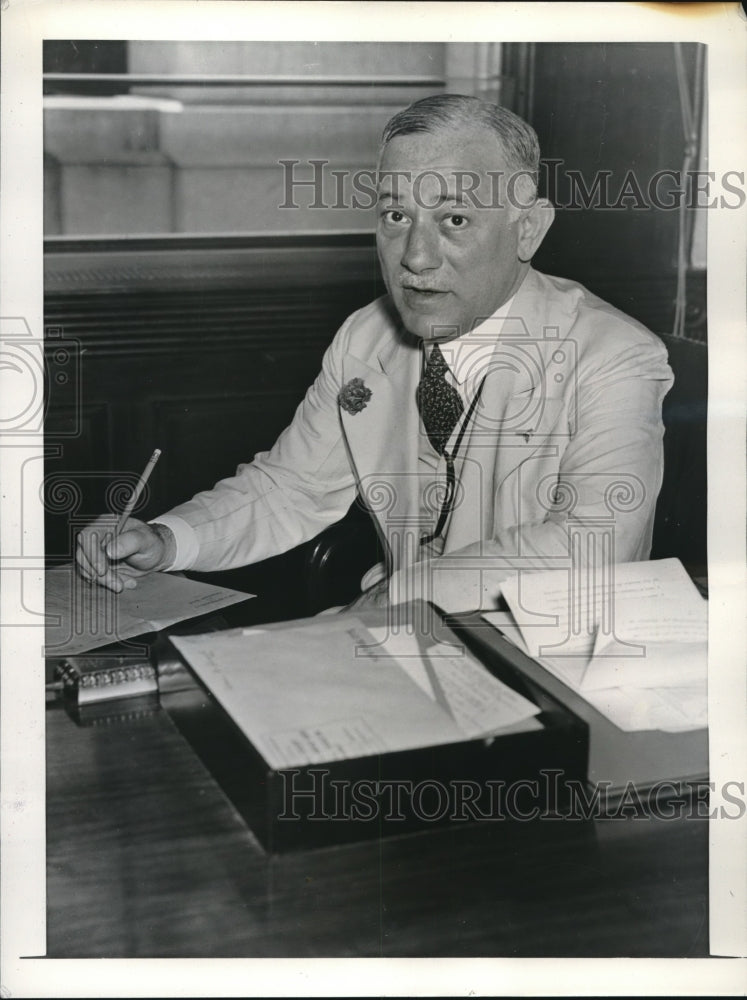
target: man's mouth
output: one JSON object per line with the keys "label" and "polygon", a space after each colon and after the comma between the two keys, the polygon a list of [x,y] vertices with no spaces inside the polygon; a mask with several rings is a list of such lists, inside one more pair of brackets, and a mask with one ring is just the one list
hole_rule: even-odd
{"label": "man's mouth", "polygon": [[426,286],[401,285],[401,292],[404,306],[413,311],[430,315],[443,308],[443,299],[448,295],[447,291]]}
{"label": "man's mouth", "polygon": [[402,285],[401,287],[406,296],[410,296],[414,298],[418,297],[426,299],[435,297],[446,294],[446,291],[438,288],[424,287],[409,285]]}

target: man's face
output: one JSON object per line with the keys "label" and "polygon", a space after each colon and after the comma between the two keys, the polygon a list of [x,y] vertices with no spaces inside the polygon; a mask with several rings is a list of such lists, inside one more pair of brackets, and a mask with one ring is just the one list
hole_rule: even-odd
{"label": "man's face", "polygon": [[[504,183],[510,174],[496,136],[481,125],[471,125],[397,137],[387,143],[380,164],[377,233],[377,248],[386,286],[408,331],[425,340],[447,340],[466,333],[490,315],[516,291],[528,267],[518,259],[520,211],[509,204]],[[517,197],[526,195],[519,186]],[[494,175],[502,171],[502,182]]]}

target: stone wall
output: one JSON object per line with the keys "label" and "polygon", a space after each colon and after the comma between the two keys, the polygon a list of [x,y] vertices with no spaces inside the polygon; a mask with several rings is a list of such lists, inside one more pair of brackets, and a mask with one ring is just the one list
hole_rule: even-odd
{"label": "stone wall", "polygon": [[[331,170],[353,171],[374,168],[380,130],[395,110],[446,85],[465,93],[487,92],[479,77],[496,70],[499,54],[497,45],[333,43],[128,42],[128,70],[131,75],[244,75],[269,78],[267,86],[134,85],[126,95],[104,97],[57,95],[45,97],[45,234],[50,235],[106,235],[371,230],[375,223],[371,209],[338,208],[330,212],[311,208],[313,190],[298,188],[297,209],[279,209],[286,200],[286,173],[279,160],[329,160],[323,201],[331,205],[338,201]],[[331,77],[366,77],[371,83],[357,87],[324,85],[323,79]],[[306,76],[315,81],[303,86],[272,85],[271,77]],[[423,86],[392,84],[392,77],[426,80]],[[312,178],[311,168],[298,167],[296,177]]]}

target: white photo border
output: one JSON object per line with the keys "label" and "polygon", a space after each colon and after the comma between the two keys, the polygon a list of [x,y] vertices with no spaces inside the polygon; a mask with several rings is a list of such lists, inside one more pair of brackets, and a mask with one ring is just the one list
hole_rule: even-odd
{"label": "white photo border", "polygon": [[[228,38],[347,41],[483,41],[490,30],[502,41],[697,41],[708,45],[709,170],[745,170],[747,146],[742,110],[747,92],[747,22],[739,4],[531,3],[252,3],[211,0],[0,0],[2,47],[0,202],[0,317],[23,317],[37,340],[43,338],[42,185],[42,40],[50,38],[217,40]],[[52,960],[45,959],[45,823],[43,667],[37,609],[43,607],[43,565],[25,561],[16,541],[24,531],[42,541],[42,503],[31,520],[7,499],[13,491],[3,488],[0,530],[3,575],[0,590],[1,653],[3,658],[0,739],[2,759],[2,871],[0,996],[358,995],[575,994],[726,994],[743,992],[745,964],[723,960],[524,960],[520,959],[422,960]],[[745,371],[747,367],[745,208],[710,210],[708,222],[709,429],[708,433],[709,695],[711,781],[718,790],[727,782],[745,782],[747,743],[745,684],[747,629],[745,622]],[[744,956],[747,945],[747,822],[711,822],[710,901],[711,954]],[[19,442],[6,436],[0,442],[0,483],[10,483],[17,467]],[[21,444],[41,458],[42,435]],[[37,486],[41,487],[43,462],[37,461]]]}

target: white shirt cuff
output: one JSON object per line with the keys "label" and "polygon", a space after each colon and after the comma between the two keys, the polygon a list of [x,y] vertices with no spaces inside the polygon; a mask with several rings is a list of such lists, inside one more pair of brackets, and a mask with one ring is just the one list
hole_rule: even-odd
{"label": "white shirt cuff", "polygon": [[165,526],[172,532],[176,545],[176,554],[172,563],[164,571],[178,571],[190,569],[196,561],[199,551],[199,543],[196,533],[190,524],[176,515],[166,514],[155,518],[148,523],[152,524],[157,523]]}

